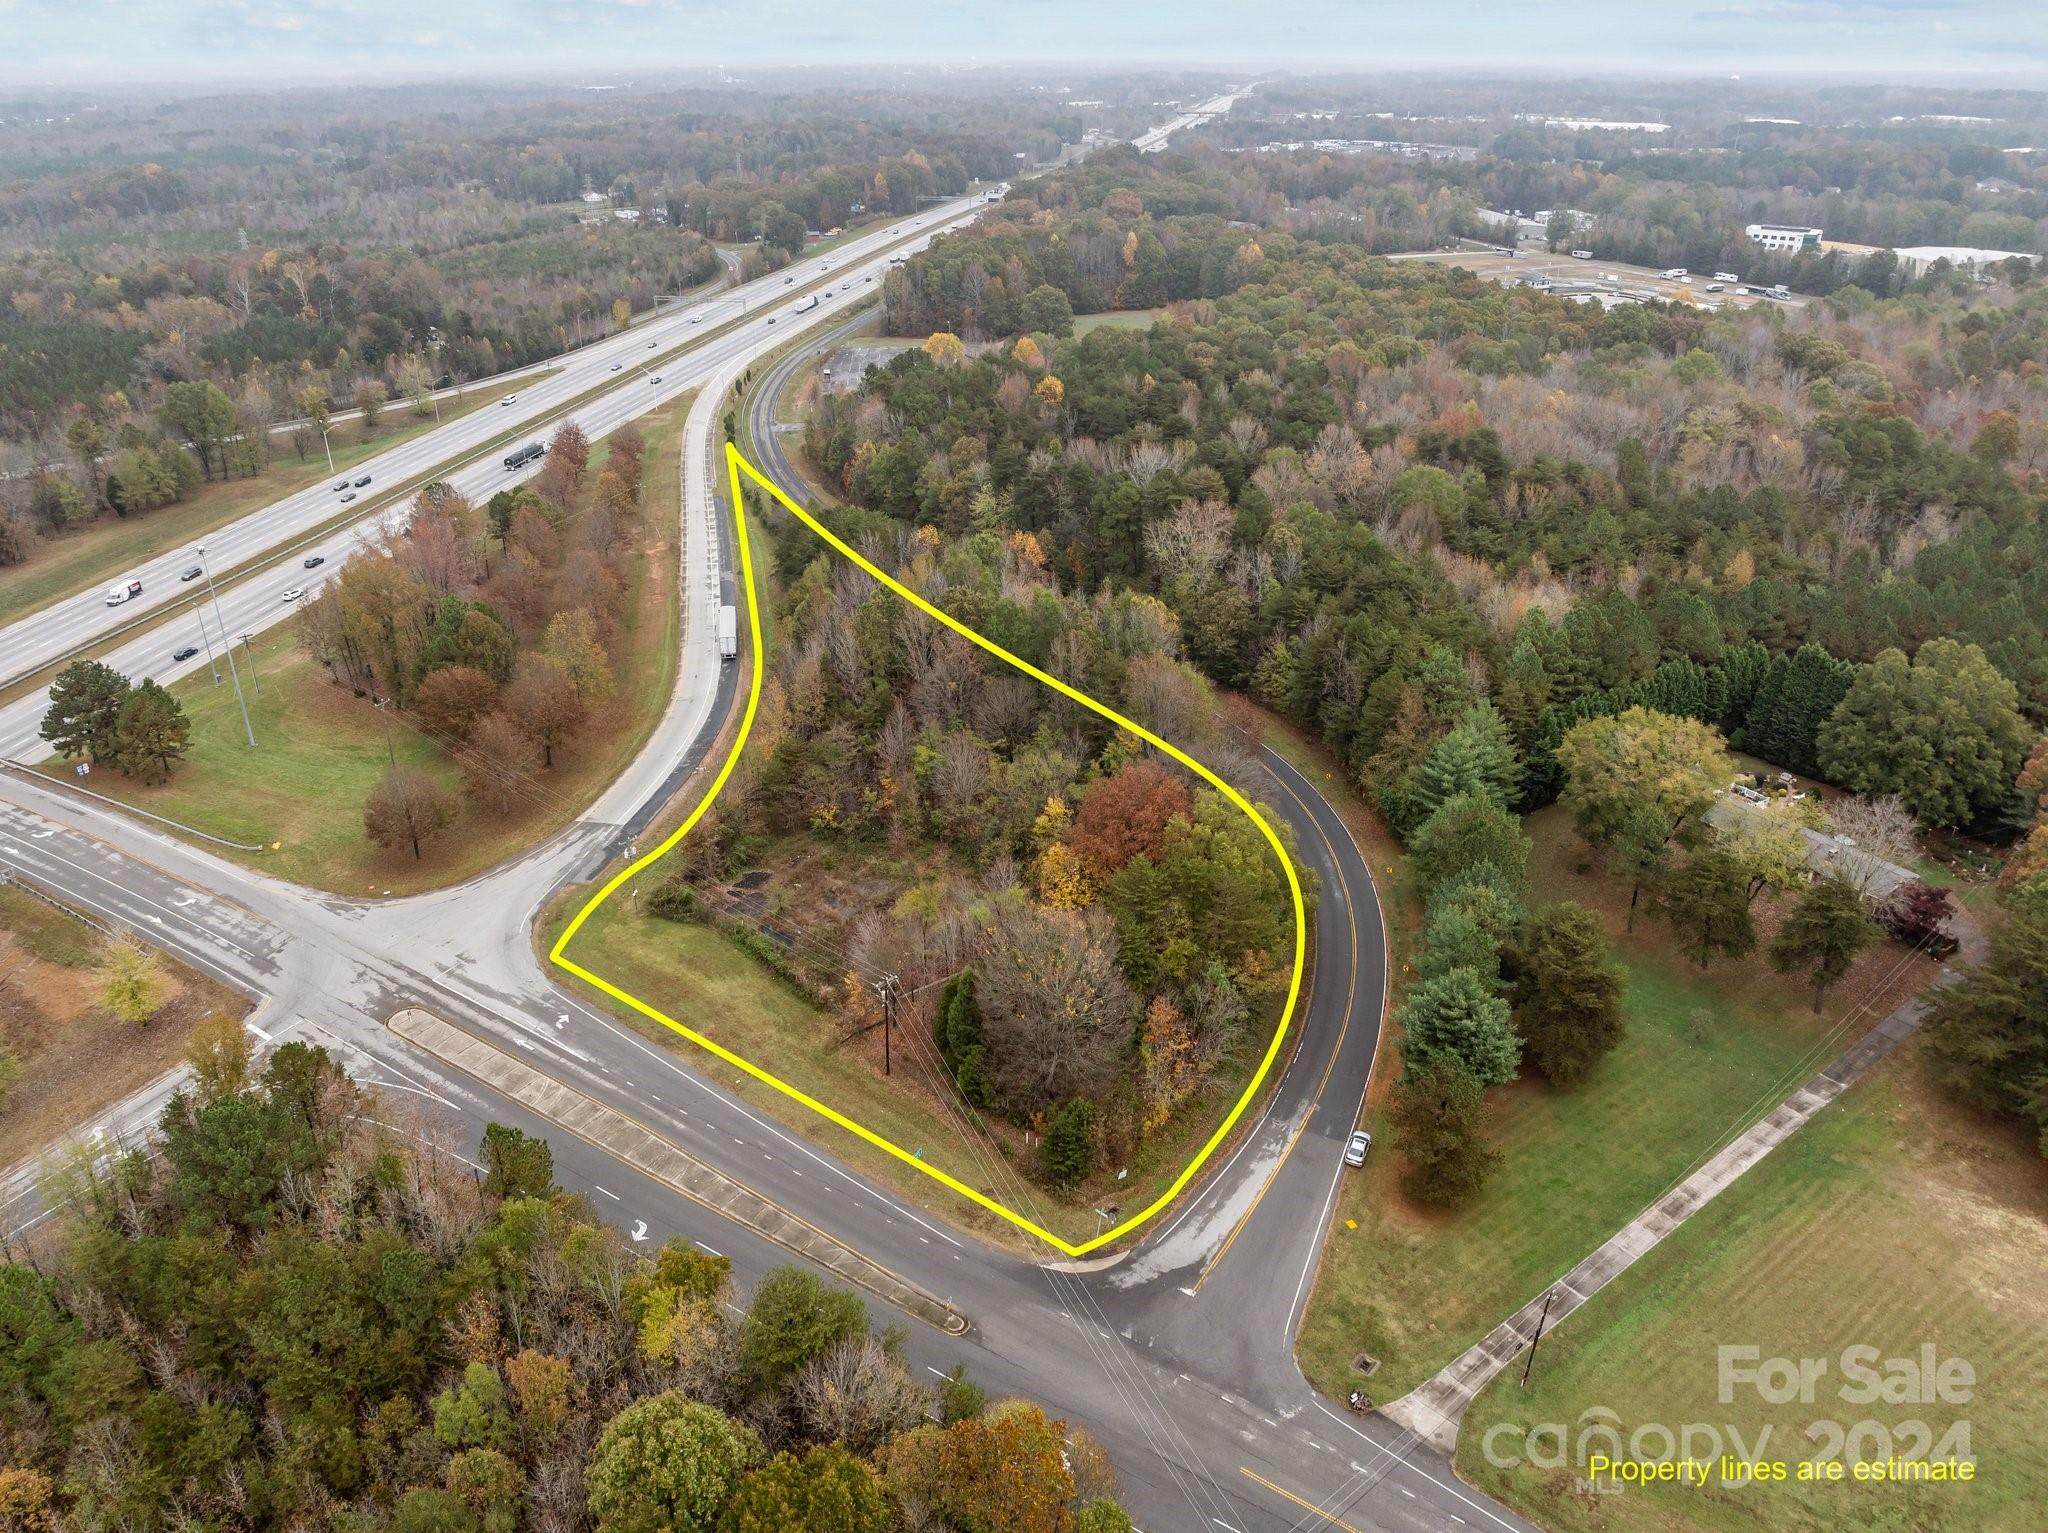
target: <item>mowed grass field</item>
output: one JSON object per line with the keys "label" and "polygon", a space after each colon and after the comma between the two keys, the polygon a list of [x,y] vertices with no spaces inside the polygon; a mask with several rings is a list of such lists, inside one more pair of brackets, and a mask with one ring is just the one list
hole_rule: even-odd
{"label": "mowed grass field", "polygon": [[[1627,970],[1626,1036],[1589,1081],[1571,1090],[1554,1089],[1533,1072],[1491,1094],[1501,1167],[1473,1204],[1449,1214],[1410,1203],[1400,1191],[1398,1152],[1377,1099],[1366,1120],[1379,1146],[1366,1169],[1343,1183],[1330,1240],[1298,1341],[1298,1358],[1316,1387],[1338,1395],[1358,1382],[1351,1363],[1361,1352],[1379,1361],[1370,1392],[1391,1400],[1428,1377],[1587,1254],[1930,978],[1935,966],[1888,944],[1866,953],[1817,1018],[1802,987],[1773,973],[1761,953],[1702,971],[1672,951],[1668,931],[1644,916],[1625,934],[1626,886],[1590,866],[1566,815],[1551,807],[1524,822],[1534,844],[1530,882],[1538,900],[1575,899],[1599,913]],[[1388,1052],[1380,1064],[1387,1082],[1400,1070],[1399,1054]],[[1760,936],[1767,942],[1770,918],[1759,915]]]}
{"label": "mowed grass field", "polygon": [[349,470],[366,458],[493,402],[513,389],[531,386],[552,373],[469,388],[462,401],[442,400],[439,417],[415,418],[402,400],[387,408],[378,429],[366,441],[359,420],[338,421],[329,432],[335,470],[330,474],[326,453],[317,449],[302,462],[295,455],[288,435],[272,439],[273,463],[262,473],[252,477],[204,483],[185,501],[127,518],[109,517],[81,531],[42,543],[25,563],[0,571],[0,623],[10,622],[83,589],[106,584],[138,564],[197,539],[274,501]]}
{"label": "mowed grass field", "polygon": [[[416,861],[408,847],[389,851],[372,845],[362,829],[362,805],[393,760],[421,768],[460,793],[460,772],[452,759],[399,713],[389,715],[337,685],[295,644],[295,622],[280,624],[255,644],[255,687],[248,689],[249,713],[259,744],[250,751],[225,663],[220,686],[203,669],[174,686],[192,722],[190,755],[165,786],[145,786],[109,769],[94,773],[85,786],[196,830],[263,851],[214,849],[269,874],[351,895],[402,895],[459,882],[554,834],[611,782],[644,743],[672,691],[677,662],[679,612],[675,598],[680,428],[693,396],[686,396],[641,421],[647,440],[641,557],[631,564],[623,638],[617,654],[618,696],[608,712],[540,778],[528,806],[508,817],[485,816],[466,803],[462,817]],[[595,445],[586,479],[594,484],[607,449]]]}
{"label": "mowed grass field", "polygon": [[[2017,1533],[2048,1526],[2048,1519],[2048,1187],[2037,1145],[2010,1125],[1985,1119],[1931,1083],[1919,1043],[1908,1043],[1544,1340],[1531,1389],[1521,1390],[1518,1369],[1496,1381],[1467,1411],[1456,1461],[1462,1475],[1550,1528],[1576,1530],[1763,1530],[1865,1528]],[[1486,1435],[1511,1454],[1531,1423],[1566,1423],[1575,1442],[1582,1414],[1598,1405],[1615,1413],[1625,1436],[1644,1423],[1732,1425],[1751,1449],[1768,1427],[1768,1446],[1755,1456],[1799,1464],[1826,1446],[1806,1434],[1814,1422],[1834,1420],[1847,1432],[1865,1420],[1859,1456],[1872,1461],[1925,1440],[1911,1422],[1923,1422],[1937,1445],[1963,1421],[1979,1473],[1974,1484],[1802,1483],[1684,1489],[1660,1484],[1593,1498],[1575,1481],[1584,1471],[1505,1468],[1488,1461]],[[1970,1364],[1975,1380],[1968,1401],[1860,1404],[1842,1400],[1841,1351],[1857,1344],[1918,1362],[1923,1344]],[[1824,1359],[1813,1402],[1772,1406],[1747,1387],[1721,1402],[1716,1348],[1722,1344],[1758,1346],[1762,1356]]]}

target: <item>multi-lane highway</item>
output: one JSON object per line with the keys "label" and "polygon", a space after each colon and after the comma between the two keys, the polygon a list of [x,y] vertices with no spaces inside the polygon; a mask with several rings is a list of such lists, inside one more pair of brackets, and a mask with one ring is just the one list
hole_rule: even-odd
{"label": "multi-lane highway", "polygon": [[[563,372],[519,393],[511,411],[489,406],[354,467],[353,477],[397,485],[467,452],[468,461],[440,476],[476,501],[538,472],[539,462],[508,473],[503,446],[483,448],[517,421],[531,429],[514,440],[541,440],[562,420],[573,420],[593,442],[658,405],[737,374],[799,325],[831,318],[876,297],[892,258],[923,248],[933,236],[970,220],[989,194],[983,191],[905,219],[775,274],[573,354]],[[380,537],[409,514],[409,497],[400,496],[345,531],[310,536],[343,509],[329,481],[251,514],[205,539],[205,562],[216,574],[249,560],[270,559],[258,572],[220,589],[218,617],[205,580],[179,578],[200,561],[189,547],[161,557],[135,572],[145,585],[143,597],[111,608],[98,587],[0,629],[0,679],[27,671],[113,632],[128,632],[103,658],[130,678],[169,681],[208,666],[207,645],[265,628],[292,614],[291,591],[309,599],[340,572],[348,554]],[[48,695],[42,688],[0,709],[0,756],[33,761],[47,753],[37,733]],[[562,404],[595,388],[604,392],[565,413]],[[190,645],[200,652],[180,662],[174,653]],[[814,295],[817,305],[799,315],[794,308]],[[308,570],[304,560],[317,554],[325,561]]]}
{"label": "multi-lane highway", "polygon": [[[251,1023],[268,1044],[299,1037],[331,1049],[375,1096],[380,1122],[469,1156],[486,1121],[508,1122],[551,1139],[559,1178],[636,1240],[685,1236],[730,1257],[747,1282],[790,1253],[392,1033],[388,1020],[419,1007],[642,1128],[951,1305],[971,1323],[965,1336],[913,1324],[906,1349],[913,1367],[941,1374],[958,1363],[992,1391],[1028,1394],[1093,1431],[1108,1446],[1141,1529],[1522,1529],[1526,1524],[1456,1483],[1445,1461],[1387,1423],[1330,1410],[1300,1378],[1291,1350],[1380,1031],[1386,971],[1383,930],[1369,868],[1314,781],[1270,755],[1262,794],[1291,824],[1321,883],[1316,966],[1289,1066],[1218,1169],[1131,1252],[1081,1271],[1037,1264],[983,1244],[848,1169],[828,1134],[772,1120],[737,1097],[708,1060],[655,1045],[559,986],[533,949],[532,922],[553,894],[610,863],[702,764],[733,704],[737,668],[719,664],[709,642],[711,608],[732,595],[729,525],[712,497],[724,397],[793,327],[762,315],[665,374],[664,388],[700,390],[685,426],[681,560],[684,653],[676,689],[647,748],[584,817],[544,844],[458,888],[398,901],[345,900],[274,881],[39,780],[0,773],[0,866],[156,943],[260,1001]],[[775,383],[836,334],[874,285],[839,283],[805,319],[820,335],[771,369],[748,401],[769,472],[787,476],[771,424]],[[11,1232],[46,1216],[32,1167],[0,1181],[0,1231]],[[116,1138],[140,1138],[161,1106],[161,1083],[82,1128]],[[226,597],[229,631],[277,612],[272,585],[258,578]],[[635,412],[593,410],[593,437]],[[24,705],[0,713],[5,739],[18,739]]]}
{"label": "multi-lane highway", "polygon": [[[339,550],[404,512],[404,499],[388,493],[446,464],[464,465],[442,475],[466,494],[480,498],[538,471],[538,461],[519,474],[504,471],[505,446],[490,446],[511,432],[514,443],[544,438],[563,418],[574,419],[591,439],[699,385],[722,362],[748,354],[789,326],[798,296],[815,289],[821,305],[811,320],[854,304],[878,290],[890,255],[920,249],[933,234],[965,221],[986,200],[984,190],[891,223],[739,287],[667,311],[618,334],[535,366],[557,371],[508,395],[260,509],[205,537],[206,561],[217,575],[277,549],[293,548],[358,505],[366,518],[352,534],[339,532],[326,541]],[[201,562],[189,546],[179,546],[121,573],[117,581],[142,580],[142,594],[116,606],[106,604],[106,587],[115,577],[0,628],[0,685],[152,616],[187,611],[205,582],[181,578]],[[276,617],[271,609],[291,585],[315,590],[342,562],[332,557],[319,574],[279,579],[226,614],[231,634]],[[141,654],[131,674],[165,680],[183,670],[168,664],[170,651],[199,638],[197,620]],[[563,417],[564,405],[595,390],[604,392]],[[277,572],[288,577],[295,560]],[[378,514],[386,498],[397,503]]]}

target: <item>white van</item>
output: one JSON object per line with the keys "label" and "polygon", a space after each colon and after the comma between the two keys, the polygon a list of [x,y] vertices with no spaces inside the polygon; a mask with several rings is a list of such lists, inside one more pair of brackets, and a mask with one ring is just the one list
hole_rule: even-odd
{"label": "white van", "polygon": [[1670,268],[1662,272],[1662,277],[1667,280],[1679,280],[1686,279],[1689,274],[1687,268]]}
{"label": "white van", "polygon": [[1570,256],[1575,259],[1584,260],[1589,260],[1593,258],[1593,251],[1584,249],[1574,249],[1569,252]]}
{"label": "white van", "polygon": [[1718,271],[1713,274],[1715,281],[1722,283],[1739,283],[1741,279],[1737,274],[1730,272]]}
{"label": "white van", "polygon": [[106,590],[105,605],[112,606],[123,604],[142,593],[144,589],[143,582],[137,577],[112,585]]}

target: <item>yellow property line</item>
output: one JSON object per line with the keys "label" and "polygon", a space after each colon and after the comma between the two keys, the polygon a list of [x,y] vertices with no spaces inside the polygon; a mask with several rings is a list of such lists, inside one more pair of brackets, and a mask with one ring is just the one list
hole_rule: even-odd
{"label": "yellow property line", "polygon": [[1246,1467],[1240,1466],[1240,1473],[1264,1488],[1287,1501],[1315,1515],[1321,1524],[1341,1530],[1345,1533],[1361,1533],[1354,1525],[1312,1503]]}
{"label": "yellow property line", "polygon": [[[837,537],[744,458],[729,440],[726,451],[753,657],[748,698],[738,733],[708,792],[673,834],[616,873],[583,905],[554,944],[549,957],[558,966],[912,1168],[1071,1257],[1080,1257],[1137,1229],[1168,1207],[1214,1153],[1251,1103],[1278,1056],[1299,999],[1306,945],[1306,909],[1298,874],[1279,836],[1252,803],[1205,765],[1162,738],[1058,678],[1034,666],[924,600]],[[742,492],[742,472],[827,545],[907,602],[1000,660],[1146,741],[1196,774],[1251,819],[1278,856],[1291,893],[1295,929],[1294,960],[1284,1008],[1268,1048],[1236,1103],[1202,1148],[1157,1200],[1127,1220],[1076,1245],[671,1017],[564,956],[582,925],[617,889],[679,845],[710,808],[737,765],[757,712],[764,672],[760,612]]]}

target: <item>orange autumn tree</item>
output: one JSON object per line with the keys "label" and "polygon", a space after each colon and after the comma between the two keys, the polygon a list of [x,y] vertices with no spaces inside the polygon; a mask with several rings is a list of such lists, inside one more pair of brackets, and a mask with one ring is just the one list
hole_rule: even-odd
{"label": "orange autumn tree", "polygon": [[1086,791],[1066,838],[1067,844],[1101,878],[1105,878],[1142,853],[1157,861],[1164,844],[1166,824],[1173,819],[1192,816],[1193,795],[1184,778],[1152,760],[1133,760]]}

